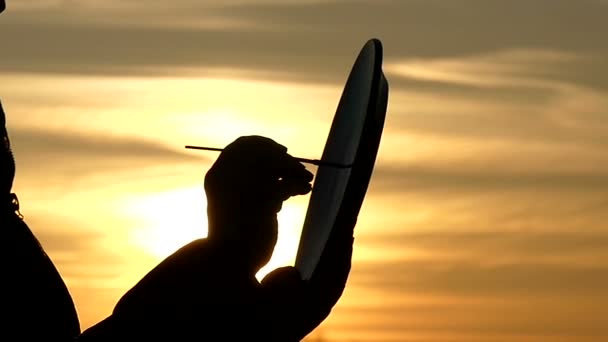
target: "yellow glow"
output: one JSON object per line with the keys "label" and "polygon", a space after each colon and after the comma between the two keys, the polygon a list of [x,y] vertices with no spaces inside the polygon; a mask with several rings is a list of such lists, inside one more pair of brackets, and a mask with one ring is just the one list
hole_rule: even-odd
{"label": "yellow glow", "polygon": [[[242,135],[262,134],[262,132],[270,129],[268,125],[242,113],[229,108],[210,108],[202,112],[196,112],[189,114],[182,114],[183,120],[188,120],[189,124],[183,128],[183,135],[195,137],[202,136],[207,141],[221,142],[220,148]],[[196,139],[198,142],[202,139]]]}
{"label": "yellow glow", "polygon": [[305,214],[307,197],[291,199],[284,203],[283,207],[278,216],[279,226],[279,234],[278,241],[271,259],[267,265],[261,269],[257,275],[258,279],[262,279],[267,274],[271,271],[279,267],[292,265],[294,264]]}
{"label": "yellow glow", "polygon": [[[131,198],[119,205],[122,214],[134,221],[129,233],[131,244],[160,261],[184,245],[195,239],[206,237],[207,233],[206,200],[202,194],[200,185],[171,191],[143,195]],[[294,263],[305,213],[308,196],[289,200],[284,205],[278,216],[279,224],[279,236],[271,261],[256,275],[260,279],[275,268],[290,265]]]}
{"label": "yellow glow", "polygon": [[207,236],[206,202],[201,186],[193,186],[193,187],[160,193],[140,196],[128,199],[123,207],[124,214],[132,217],[135,224],[130,231],[130,236],[132,243],[151,255],[161,259],[169,255],[179,248],[195,239]]}
{"label": "yellow glow", "polygon": [[[209,78],[192,76],[169,78],[45,76],[17,75],[0,75],[0,84],[13,84],[6,91],[0,86],[4,97],[18,98],[27,96],[32,88],[38,89],[46,98],[61,99],[51,106],[28,102],[16,108],[10,108],[14,115],[11,121],[13,126],[68,132],[139,137],[180,149],[186,144],[202,144],[222,147],[242,135],[265,135],[288,147],[290,151],[304,157],[317,158],[321,155],[340,92],[340,88],[311,84],[283,83],[227,78]],[[86,102],[99,97],[99,93],[112,100],[107,102]],[[51,121],[45,120],[51,115],[59,119]],[[84,101],[72,101],[73,97]]]}

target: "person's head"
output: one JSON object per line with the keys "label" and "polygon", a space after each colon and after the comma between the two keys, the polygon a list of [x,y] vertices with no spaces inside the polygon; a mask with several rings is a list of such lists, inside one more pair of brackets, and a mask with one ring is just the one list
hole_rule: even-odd
{"label": "person's head", "polygon": [[301,164],[287,153],[286,148],[270,139],[258,136],[248,136],[239,138],[224,149],[205,177],[205,189],[207,197],[207,205],[209,239],[233,245],[237,254],[247,259],[255,272],[269,261],[277,240],[278,232],[277,215],[281,208],[282,202],[291,196],[308,193],[311,188],[312,174]]}

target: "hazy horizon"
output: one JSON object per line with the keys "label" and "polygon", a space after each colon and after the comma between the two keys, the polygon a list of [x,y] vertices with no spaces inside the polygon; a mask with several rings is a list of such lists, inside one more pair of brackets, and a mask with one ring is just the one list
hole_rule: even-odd
{"label": "hazy horizon", "polygon": [[[385,130],[373,178],[357,225],[353,269],[344,296],[330,316],[312,336],[327,341],[428,342],[499,341],[599,341],[607,338],[608,274],[608,48],[608,1],[599,0],[540,0],[534,1],[462,0],[326,0],[174,1],[94,0],[11,0],[0,18],[0,92],[17,161],[16,191],[26,220],[60,270],[76,302],[83,330],[107,316],[120,296],[157,263],[181,245],[206,234],[203,176],[217,154],[183,149],[186,144],[223,147],[241,135],[265,135],[288,147],[293,155],[319,159],[345,80],[358,51],[369,38],[379,38],[384,44],[384,69],[391,88]],[[266,270],[293,262],[308,196],[289,200],[281,213],[281,231],[277,252]]]}

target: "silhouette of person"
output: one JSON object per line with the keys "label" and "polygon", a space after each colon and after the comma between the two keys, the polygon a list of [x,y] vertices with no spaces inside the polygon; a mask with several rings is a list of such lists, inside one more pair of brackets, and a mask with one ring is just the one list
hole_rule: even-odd
{"label": "silhouette of person", "polygon": [[0,134],[2,141],[0,152],[0,239],[2,245],[0,249],[0,270],[3,284],[0,288],[0,310],[2,314],[0,320],[0,340],[47,341],[72,341],[80,334],[79,321],[75,307],[69,292],[57,269],[19,213],[19,203],[15,194],[11,192],[15,171],[15,165],[5,124],[5,115],[0,103]]}
{"label": "silhouette of person", "polygon": [[109,317],[84,332],[79,338],[79,342],[126,340],[192,340],[209,341],[224,340],[299,341],[317,327],[328,315],[342,294],[350,271],[353,241],[353,230],[356,218],[341,227],[334,227],[326,248],[311,280],[304,281],[295,267],[284,267],[271,272],[259,283],[254,275],[269,261],[277,240],[278,231],[277,214],[288,197],[307,194],[311,189],[312,174],[301,164],[287,153],[286,148],[270,139],[258,136],[239,137],[225,148],[206,175],[204,185],[207,197],[208,237],[191,242],[161,262],[122,297]]}
{"label": "silhouette of person", "polygon": [[[0,269],[2,280],[0,288],[0,341],[72,341],[81,333],[77,314],[70,294],[57,269],[19,213],[19,203],[16,195],[11,192],[15,174],[15,164],[6,127],[5,113],[0,102],[0,244]],[[0,13],[4,10],[6,5],[4,0],[0,0]]]}

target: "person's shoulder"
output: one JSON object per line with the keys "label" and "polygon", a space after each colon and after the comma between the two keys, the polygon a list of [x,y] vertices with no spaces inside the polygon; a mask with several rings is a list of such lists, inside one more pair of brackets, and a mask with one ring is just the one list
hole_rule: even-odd
{"label": "person's shoulder", "polygon": [[207,239],[201,238],[192,241],[176,250],[174,253],[167,257],[164,261],[184,263],[197,263],[203,260],[207,260],[214,254],[214,250],[211,245]]}
{"label": "person's shoulder", "polygon": [[196,251],[205,250],[209,249],[209,241],[205,238],[200,238],[192,241],[183,246],[176,251],[176,253],[187,251]]}
{"label": "person's shoulder", "polygon": [[207,253],[206,243],[203,238],[193,241],[182,247],[172,254],[167,257],[145,275],[133,288],[128,291],[118,303],[117,308],[122,308],[130,306],[144,298],[148,301],[152,299],[157,300],[161,297],[169,294],[174,297],[179,295],[180,288],[186,287],[196,278],[196,274],[206,272],[209,257],[204,255]]}

